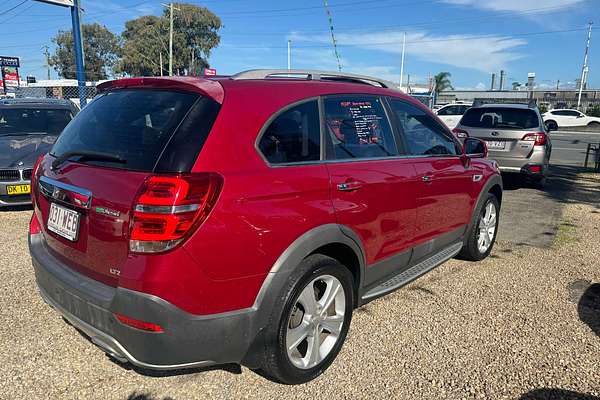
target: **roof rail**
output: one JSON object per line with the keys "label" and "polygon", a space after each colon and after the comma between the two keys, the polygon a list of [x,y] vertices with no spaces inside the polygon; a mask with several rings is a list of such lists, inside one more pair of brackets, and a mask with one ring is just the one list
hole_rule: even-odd
{"label": "roof rail", "polygon": [[280,79],[291,78],[311,80],[340,81],[368,84],[375,86],[397,90],[397,85],[389,81],[373,77],[362,75],[330,71],[310,70],[300,70],[294,69],[290,70],[284,69],[255,69],[241,72],[231,76],[231,79],[237,80],[278,78]]}

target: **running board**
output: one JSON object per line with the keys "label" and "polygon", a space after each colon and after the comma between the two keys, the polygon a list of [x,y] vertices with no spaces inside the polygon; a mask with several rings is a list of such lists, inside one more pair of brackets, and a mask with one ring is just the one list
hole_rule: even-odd
{"label": "running board", "polygon": [[361,297],[364,301],[387,293],[407,284],[422,275],[443,263],[454,256],[459,253],[464,243],[460,242],[446,248],[440,252],[408,269],[394,276],[390,279],[370,290],[366,294]]}

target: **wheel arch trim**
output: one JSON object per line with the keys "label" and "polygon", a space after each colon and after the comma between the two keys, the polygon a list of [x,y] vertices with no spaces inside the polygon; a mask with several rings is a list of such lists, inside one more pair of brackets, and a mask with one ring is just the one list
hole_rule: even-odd
{"label": "wheel arch trim", "polygon": [[267,297],[268,292],[275,286],[275,278],[291,274],[304,258],[310,255],[323,246],[333,244],[340,244],[345,245],[352,249],[359,262],[359,286],[361,286],[364,276],[366,265],[364,253],[357,234],[350,228],[346,226],[338,224],[325,224],[312,229],[304,233],[288,246],[275,262],[268,273],[256,297],[253,308],[258,309]]}

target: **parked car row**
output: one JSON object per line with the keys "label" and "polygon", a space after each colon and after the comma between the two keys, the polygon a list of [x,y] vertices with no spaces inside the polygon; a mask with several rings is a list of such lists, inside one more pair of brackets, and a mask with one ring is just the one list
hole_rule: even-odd
{"label": "parked car row", "polygon": [[[503,188],[497,163],[487,158],[487,145],[471,136],[459,139],[426,107],[393,88],[393,84],[370,77],[317,71],[280,71],[249,71],[229,77],[201,78],[130,78],[99,85],[100,95],[69,123],[48,153],[39,158],[32,172],[33,214],[29,231],[30,252],[41,297],[114,359],[152,370],[179,369],[229,363],[243,364],[276,381],[290,384],[306,382],[320,375],[334,361],[346,338],[354,309],[397,289],[456,255],[475,262],[489,256],[496,238]],[[506,124],[511,122],[502,112],[489,109]]]}

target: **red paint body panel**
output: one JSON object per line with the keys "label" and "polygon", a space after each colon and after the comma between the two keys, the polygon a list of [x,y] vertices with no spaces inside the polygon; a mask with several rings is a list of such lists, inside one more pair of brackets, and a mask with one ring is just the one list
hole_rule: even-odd
{"label": "red paint body panel", "polygon": [[[362,241],[366,256],[366,260],[369,265],[403,251],[414,245],[414,230],[416,218],[416,206],[414,196],[417,185],[412,159],[398,158],[367,161],[354,161],[327,164],[331,177],[332,197],[338,223],[348,226],[356,232]],[[357,182],[361,186],[354,191],[341,191],[336,187],[340,184]]]}
{"label": "red paint body panel", "polygon": [[[348,226],[358,234],[369,265],[408,249],[425,240],[468,222],[481,187],[488,177],[497,173],[488,160],[476,160],[466,169],[457,158],[409,158],[270,167],[254,147],[259,132],[271,116],[287,105],[308,98],[331,94],[370,94],[398,97],[418,107],[424,108],[419,102],[395,91],[360,84],[295,80],[245,80],[186,78],[132,78],[104,83],[98,88],[103,91],[119,88],[146,87],[197,92],[215,99],[222,107],[191,172],[214,172],[223,176],[223,186],[216,204],[205,221],[182,245],[164,254],[141,255],[128,252],[130,219],[136,195],[149,174],[67,162],[56,173],[50,170],[50,155],[42,163],[38,173],[53,179],[93,191],[92,209],[83,212],[79,241],[69,242],[47,231],[49,201],[36,192],[35,211],[49,246],[64,263],[93,278],[109,284],[155,295],[190,313],[197,314],[213,314],[251,307],[267,274],[281,254],[302,234],[319,226],[336,222]],[[336,185],[350,181],[360,182],[362,187],[356,191],[340,192]],[[105,207],[120,213],[118,218],[95,213],[94,207]],[[433,175],[433,182],[427,185],[420,179],[423,174]],[[472,182],[473,171],[485,175],[481,182]],[[119,276],[110,273],[111,267],[120,270]]]}

